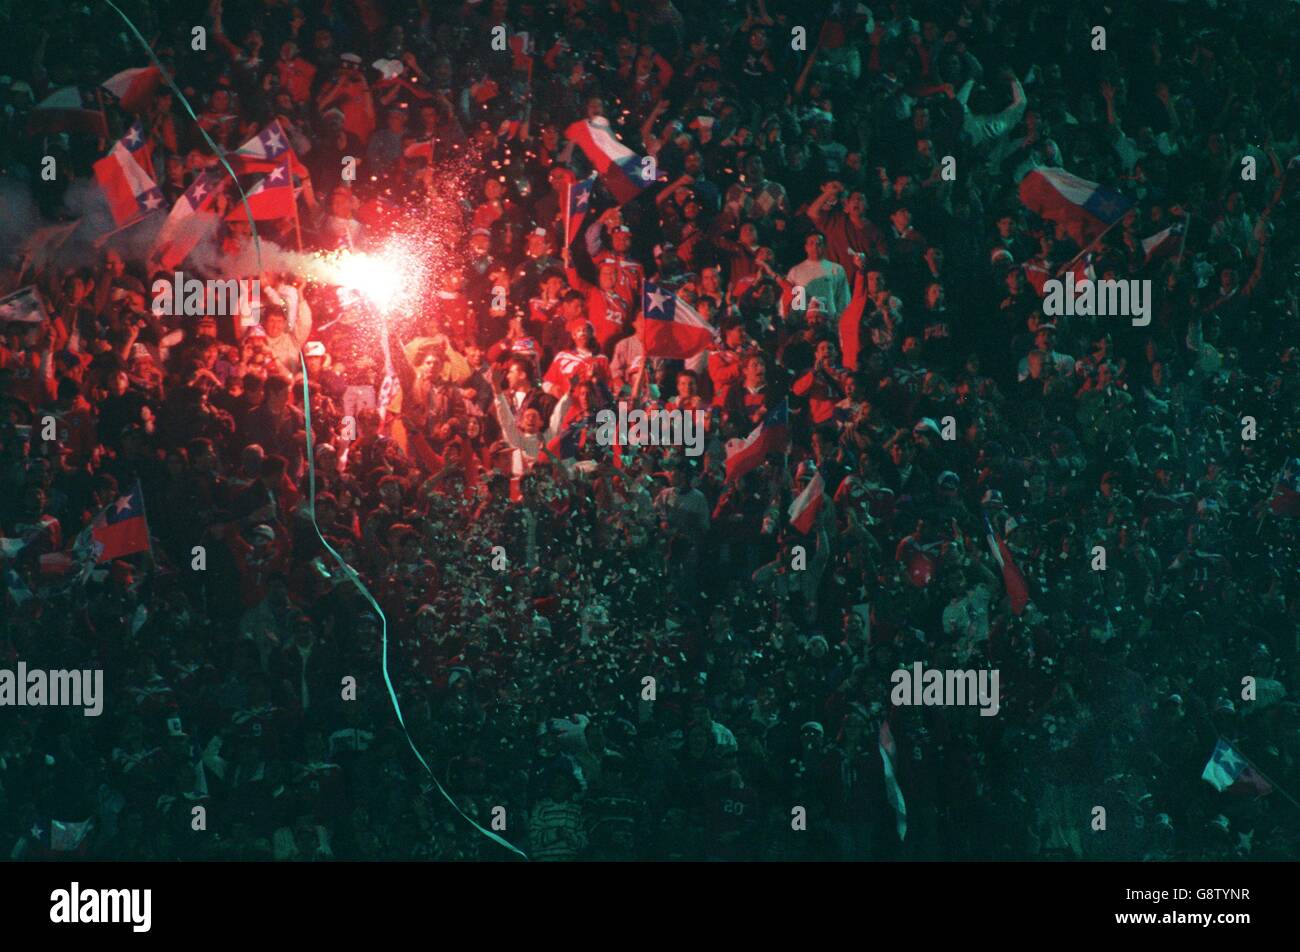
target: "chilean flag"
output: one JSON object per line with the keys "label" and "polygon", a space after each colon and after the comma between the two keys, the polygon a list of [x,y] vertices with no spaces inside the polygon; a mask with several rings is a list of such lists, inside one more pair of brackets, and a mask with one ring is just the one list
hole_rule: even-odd
{"label": "chilean flag", "polygon": [[1042,218],[1062,223],[1071,237],[1079,246],[1088,245],[1123,216],[1133,203],[1116,191],[1073,175],[1060,169],[1035,169],[1023,178],[1018,189],[1021,203]]}
{"label": "chilean flag", "polygon": [[691,306],[677,297],[671,290],[647,280],[644,285],[643,300],[643,343],[646,357],[657,357],[675,359],[688,359],[717,344],[716,330]]}
{"label": "chilean flag", "polygon": [[97,563],[107,562],[128,555],[150,549],[149,534],[140,484],[137,480],[128,493],[120,497],[97,515],[90,526],[91,545]]}
{"label": "chilean flag", "polygon": [[907,536],[900,540],[895,555],[896,560],[905,561],[907,581],[916,588],[925,588],[933,578],[935,570],[935,561],[916,540],[914,536]]}
{"label": "chilean flag", "polygon": [[1300,459],[1293,459],[1284,464],[1277,478],[1274,495],[1269,502],[1269,509],[1274,515],[1290,518],[1300,518]]}
{"label": "chilean flag", "polygon": [[1010,599],[1012,612],[1017,616],[1021,614],[1029,600],[1028,587],[1023,575],[1015,564],[1006,541],[996,535],[986,515],[985,518],[986,536],[994,560],[1000,568],[1006,590]]}
{"label": "chilean flag", "polygon": [[905,801],[897,777],[897,751],[895,742],[887,721],[882,721],[878,736],[878,748],[882,762],[884,777],[886,796],[895,814],[897,832],[901,841],[905,839],[907,829],[906,808]]}
{"label": "chilean flag", "polygon": [[289,144],[288,138],[278,119],[269,124],[255,136],[234,152],[227,153],[225,157],[237,173],[272,172],[281,165],[283,158],[287,155],[292,171],[300,177],[306,177],[308,172]]}
{"label": "chilean flag", "polygon": [[761,464],[769,453],[784,451],[788,446],[789,439],[788,424],[788,399],[785,399],[765,417],[763,421],[743,440],[729,440],[726,450],[726,480],[735,481]]}
{"label": "chilean flag", "polygon": [[109,78],[101,86],[116,97],[122,109],[134,113],[139,113],[148,108],[162,80],[162,73],[155,65],[146,67],[126,69]]}
{"label": "chilean flag", "polygon": [[257,183],[247,194],[247,209],[242,201],[235,203],[226,216],[227,221],[247,220],[250,209],[254,219],[260,221],[274,220],[292,217],[296,214],[296,203],[289,163],[287,157],[285,161]]}
{"label": "chilean flag", "polygon": [[816,473],[789,508],[788,513],[791,525],[801,533],[808,534],[812,529],[817,516],[821,509],[825,498],[824,483],[821,473]]}
{"label": "chilean flag", "polygon": [[600,354],[583,355],[576,352],[565,350],[556,354],[543,379],[543,390],[548,394],[559,399],[569,392],[571,378],[576,375],[585,380],[591,380],[604,373],[607,358]]}
{"label": "chilean flag", "polygon": [[117,226],[126,225],[151,212],[162,208],[164,204],[163,194],[153,179],[133,156],[124,138],[118,141],[106,157],[96,162],[93,167],[96,179],[107,199],[110,211]]}
{"label": "chilean flag", "polygon": [[565,137],[578,145],[601,177],[610,193],[620,205],[633,200],[646,188],[655,183],[652,164],[645,164],[645,160],[629,149],[615,137],[606,118],[601,116],[591,120],[577,120],[566,129]]}
{"label": "chilean flag", "polygon": [[845,368],[855,372],[858,368],[858,359],[861,349],[861,323],[868,297],[866,290],[866,278],[859,271],[855,277],[853,294],[849,304],[840,315],[838,327],[842,360]]}
{"label": "chilean flag", "polygon": [[207,231],[217,220],[217,216],[205,214],[229,180],[223,173],[209,170],[200,174],[176,202],[155,239],[151,257],[164,270],[170,271],[184,260]]}
{"label": "chilean flag", "polygon": [[570,246],[580,232],[580,228],[590,204],[591,193],[595,181],[594,176],[578,182],[570,182],[568,189],[565,243],[566,247]]}
{"label": "chilean flag", "polygon": [[1274,788],[1232,745],[1221,738],[1217,740],[1210,759],[1203,771],[1202,778],[1218,791],[1223,792],[1230,789],[1235,793],[1253,793],[1257,796],[1263,796],[1272,792]]}
{"label": "chilean flag", "polygon": [[576,457],[578,451],[586,445],[589,430],[587,418],[582,418],[574,421],[562,429],[560,433],[546,444],[548,452],[557,459],[566,459]]}
{"label": "chilean flag", "polygon": [[1149,263],[1154,260],[1176,254],[1181,245],[1185,231],[1185,223],[1179,222],[1171,225],[1165,229],[1141,241],[1145,257],[1145,263]]}
{"label": "chilean flag", "polygon": [[156,180],[156,176],[151,157],[150,144],[141,122],[137,119],[126,133],[121,140],[131,155],[150,177]]}

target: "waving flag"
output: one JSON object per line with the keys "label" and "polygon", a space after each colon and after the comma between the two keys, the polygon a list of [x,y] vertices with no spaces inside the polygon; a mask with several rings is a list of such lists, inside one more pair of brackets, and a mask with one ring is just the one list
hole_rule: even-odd
{"label": "waving flag", "polygon": [[688,359],[717,344],[717,331],[697,311],[668,288],[646,280],[643,295],[643,343],[646,357],[657,357],[675,359]]}
{"label": "waving flag", "polygon": [[933,559],[912,535],[901,539],[896,549],[895,559],[905,563],[906,576],[909,583],[918,588],[925,588],[933,578],[935,570],[935,563]]}
{"label": "waving flag", "polygon": [[598,354],[583,355],[576,352],[565,350],[556,354],[544,376],[542,385],[545,392],[557,398],[562,397],[569,392],[571,379],[575,374],[584,379],[592,379],[598,371],[599,366],[605,358]]}
{"label": "waving flag", "polygon": [[615,137],[606,118],[602,116],[591,120],[580,120],[571,124],[566,130],[565,137],[578,145],[601,177],[610,193],[620,205],[635,199],[643,190],[656,182],[651,172],[653,160],[644,159],[629,149]]}
{"label": "waving flag", "polygon": [[1019,188],[1020,202],[1041,217],[1063,224],[1071,238],[1080,246],[1088,245],[1124,215],[1133,203],[1116,191],[1073,175],[1061,169],[1047,168],[1032,171],[1022,179]]}
{"label": "waving flag", "polygon": [[1265,778],[1228,742],[1219,737],[1210,759],[1203,771],[1202,778],[1221,793],[1230,789],[1235,793],[1253,793],[1257,796],[1265,796],[1273,791],[1273,785]]}
{"label": "waving flag", "polygon": [[565,247],[570,246],[580,233],[582,223],[589,207],[592,189],[595,181],[593,176],[578,182],[569,181],[565,223]]}
{"label": "waving flag", "polygon": [[794,499],[787,512],[792,526],[801,533],[806,534],[811,532],[825,499],[823,475],[818,471],[807,484],[797,498]]}
{"label": "waving flag", "polygon": [[1177,254],[1182,245],[1185,229],[1185,223],[1178,222],[1147,238],[1143,238],[1141,242],[1145,257],[1145,263],[1149,263],[1154,260]]}
{"label": "waving flag", "polygon": [[234,204],[226,216],[226,221],[247,221],[250,209],[254,219],[258,221],[274,220],[293,217],[296,213],[296,203],[289,162],[286,156],[284,161],[250,189],[247,194],[247,209],[242,201]]}
{"label": "waving flag", "polygon": [[118,141],[108,155],[94,164],[93,168],[96,179],[108,202],[110,211],[117,225],[123,226],[163,207],[164,199],[161,191],[153,179],[133,156],[131,149],[124,138]]}
{"label": "waving flag", "polygon": [[860,272],[855,276],[853,294],[848,305],[841,314],[838,321],[838,329],[843,366],[852,372],[858,370],[858,359],[861,349],[861,327],[863,314],[868,300],[865,277]]}
{"label": "waving flag", "polygon": [[101,86],[116,97],[122,109],[134,113],[141,113],[148,108],[162,80],[162,73],[155,65],[146,67],[126,69],[109,78]]}
{"label": "waving flag", "polygon": [[121,557],[150,549],[149,534],[140,484],[136,480],[128,493],[120,497],[99,513],[89,527],[91,548],[97,563],[107,562]]}
{"label": "waving flag", "polygon": [[107,139],[109,134],[105,117],[101,110],[86,108],[81,91],[75,86],[66,86],[54,92],[35,106],[29,115],[27,131],[29,136],[54,135],[65,132],[85,135],[92,138]]}
{"label": "waving flag", "polygon": [[63,821],[51,819],[48,825],[43,825],[39,822],[30,829],[31,836],[43,847],[50,852],[80,852],[87,837],[94,826],[94,816],[83,821]]}
{"label": "waving flag", "polygon": [[273,121],[235,152],[227,153],[225,157],[237,173],[272,172],[282,164],[283,159],[287,156],[292,172],[301,177],[306,177],[309,173],[290,145],[288,137],[278,119]]}
{"label": "waving flag", "polygon": [[155,239],[151,257],[164,270],[169,271],[179,265],[217,220],[217,215],[206,214],[229,180],[223,173],[211,170],[200,174],[176,202]]}
{"label": "waving flag", "polygon": [[1006,590],[1010,599],[1012,612],[1017,616],[1021,614],[1029,600],[1028,586],[1022,574],[1014,562],[1009,548],[1005,540],[996,535],[986,514],[984,518],[987,540],[994,560],[1000,568]]}
{"label": "waving flag", "polygon": [[136,120],[121,140],[131,155],[150,177],[156,179],[156,175],[152,161],[149,140],[141,122]]}
{"label": "waving flag", "polygon": [[40,324],[48,320],[48,314],[38,289],[34,285],[19,289],[0,299],[0,325],[14,322]]}
{"label": "waving flag", "polygon": [[904,840],[907,831],[906,806],[896,772],[897,756],[896,745],[887,721],[881,723],[878,738],[878,747],[882,761],[886,796],[896,815],[896,827],[900,841]]}
{"label": "waving flag", "polygon": [[1288,518],[1300,518],[1300,458],[1293,458],[1285,463],[1277,477],[1274,495],[1269,502],[1269,509],[1275,515]]}
{"label": "waving flag", "polygon": [[575,457],[580,449],[586,446],[589,429],[587,419],[579,419],[574,421],[562,429],[559,434],[547,443],[547,449],[550,454],[558,459],[567,459]]}
{"label": "waving flag", "polygon": [[729,440],[726,449],[726,480],[735,481],[761,464],[769,453],[784,451],[788,446],[789,439],[788,426],[788,399],[785,399],[765,417],[763,421],[743,440]]}

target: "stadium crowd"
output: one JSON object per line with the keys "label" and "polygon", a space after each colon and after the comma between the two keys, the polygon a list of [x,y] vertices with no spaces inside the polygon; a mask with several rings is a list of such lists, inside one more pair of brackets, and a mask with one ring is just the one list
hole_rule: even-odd
{"label": "stadium crowd", "polygon": [[[7,7],[0,143],[5,186],[42,212],[5,251],[2,292],[39,287],[49,320],[6,325],[0,348],[0,525],[5,583],[0,649],[6,665],[104,670],[107,696],[101,718],[74,708],[0,709],[0,834],[11,859],[509,859],[441,796],[536,859],[1282,859],[1300,850],[1300,720],[1297,716],[1296,404],[1300,394],[1297,185],[1300,6],[1276,3],[834,2],[671,0],[137,3],[123,3],[198,117],[162,84],[138,114],[168,207],[205,171],[227,175],[207,141],[232,151],[277,121],[302,166],[295,218],[258,222],[259,241],[285,247],[375,249],[389,234],[428,231],[440,245],[418,308],[394,314],[388,355],[363,304],[273,264],[260,274],[262,300],[234,315],[166,318],[150,306],[157,265],[133,229],[52,249],[29,239],[64,219],[96,162],[137,117],[101,93],[110,135],[31,132],[36,104],[65,85],[89,90],[148,56],[108,4]],[[1057,167],[1122,193],[1133,207],[1095,246],[1027,210],[1017,189],[1028,174]],[[1041,281],[1077,259],[1099,277],[1151,281],[1154,318],[1045,316]],[[599,445],[580,424],[614,402],[706,411],[706,450]],[[564,130],[599,116],[652,173],[622,202],[601,175],[570,244],[569,193],[593,168]],[[890,672],[919,660],[930,668],[999,670],[1000,710],[892,705]],[[644,282],[672,291],[718,329],[716,344],[687,361],[644,356],[641,313]],[[77,541],[98,513],[140,486],[152,550],[90,565]],[[231,278],[253,241],[229,188],[215,207],[225,220],[177,269],[202,278]],[[726,447],[788,408],[788,449],[728,481]],[[1218,791],[1200,776],[1219,738],[1250,759],[1264,781]],[[826,497],[808,533],[792,525],[789,505],[817,477]],[[1029,604],[1010,598],[990,534],[1024,575]],[[411,753],[385,683],[384,659],[411,738],[435,776]]]}

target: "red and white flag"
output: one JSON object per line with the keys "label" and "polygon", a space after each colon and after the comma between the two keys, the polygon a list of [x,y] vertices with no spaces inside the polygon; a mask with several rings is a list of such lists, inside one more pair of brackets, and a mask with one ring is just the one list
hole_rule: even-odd
{"label": "red and white flag", "polygon": [[1029,600],[1028,587],[1023,575],[1013,560],[1011,552],[1004,539],[996,535],[986,515],[984,516],[988,544],[994,560],[1000,568],[1006,590],[1009,597],[1013,614],[1021,615]]}
{"label": "red and white flag", "polygon": [[730,440],[726,446],[726,480],[734,481],[761,465],[769,453],[785,451],[789,444],[788,417],[788,400],[784,400],[743,440]]}
{"label": "red and white flag", "polygon": [[793,501],[788,511],[790,524],[801,533],[806,534],[811,532],[825,499],[823,475],[819,472],[812,477],[799,495]]}
{"label": "red and white flag", "polygon": [[1031,171],[1020,183],[1019,196],[1021,203],[1041,217],[1064,225],[1071,238],[1081,247],[1089,244],[1123,216],[1133,203],[1115,190],[1080,178],[1061,169],[1048,168]]}
{"label": "red and white flag", "polygon": [[878,738],[878,748],[882,761],[886,796],[896,815],[896,827],[900,841],[904,840],[907,830],[906,807],[903,795],[897,777],[897,754],[896,745],[887,721],[882,721]]}
{"label": "red and white flag", "polygon": [[125,140],[119,140],[106,157],[94,163],[94,173],[97,181],[106,198],[115,223],[120,227],[164,207],[164,199],[161,191],[153,179],[133,156]]}
{"label": "red and white flag", "polygon": [[134,113],[144,112],[149,106],[162,80],[162,73],[155,65],[124,70],[107,79],[101,86],[116,97],[122,109]]}
{"label": "red and white flag", "polygon": [[606,187],[620,205],[633,200],[646,188],[655,183],[653,158],[638,156],[616,138],[606,117],[600,116],[590,120],[578,120],[566,128],[565,137],[578,145],[599,174]]}
{"label": "red and white flag", "polygon": [[209,170],[200,174],[176,202],[155,239],[151,257],[162,270],[170,271],[182,262],[208,231],[217,225],[218,216],[207,213],[229,179],[223,173]]}
{"label": "red and white flag", "polygon": [[602,373],[602,364],[608,361],[602,354],[590,354],[584,355],[574,351],[565,350],[557,353],[548,368],[542,383],[543,391],[559,399],[569,392],[571,379],[576,375],[583,379],[590,379]]}
{"label": "red and white flag", "polygon": [[1177,222],[1149,237],[1142,239],[1142,245],[1145,257],[1145,263],[1149,263],[1154,260],[1178,254],[1182,246],[1185,233],[1185,223]]}
{"label": "red and white flag", "polygon": [[283,160],[287,155],[292,171],[300,177],[307,177],[308,171],[294,151],[279,119],[273,121],[237,150],[226,154],[225,158],[238,174],[273,171],[282,164]]}
{"label": "red and white flag", "polygon": [[284,161],[255,184],[246,195],[247,207],[243,201],[235,201],[225,217],[227,221],[248,221],[250,210],[254,220],[261,221],[275,220],[293,217],[296,213],[296,202],[289,162],[286,156]]}
{"label": "red and white flag", "polygon": [[669,289],[650,281],[645,281],[643,297],[643,345],[646,356],[673,359],[689,359],[717,344],[717,331],[698,312]]}

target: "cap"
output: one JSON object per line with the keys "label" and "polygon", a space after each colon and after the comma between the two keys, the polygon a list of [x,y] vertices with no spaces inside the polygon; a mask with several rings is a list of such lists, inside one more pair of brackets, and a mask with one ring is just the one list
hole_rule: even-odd
{"label": "cap", "polygon": [[267,335],[265,330],[260,324],[250,327],[245,336],[246,338],[257,337],[261,337],[265,338]]}
{"label": "cap", "polygon": [[340,58],[341,62],[348,63],[355,65],[360,65],[362,61],[360,55],[350,52],[342,54]]}
{"label": "cap", "polygon": [[956,488],[960,483],[960,478],[954,471],[944,471],[937,477],[937,484],[942,487],[946,487],[950,486]]}
{"label": "cap", "polygon": [[326,348],[322,341],[308,341],[304,347],[304,357],[324,357],[326,354]]}
{"label": "cap", "polygon": [[472,230],[470,234],[470,238],[481,236],[491,238],[491,233],[488,229],[479,227]]}
{"label": "cap", "polygon": [[269,525],[263,524],[259,524],[252,529],[250,534],[254,542],[259,541],[270,542],[275,540],[275,532]]}

